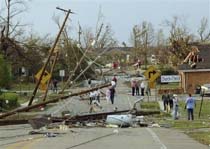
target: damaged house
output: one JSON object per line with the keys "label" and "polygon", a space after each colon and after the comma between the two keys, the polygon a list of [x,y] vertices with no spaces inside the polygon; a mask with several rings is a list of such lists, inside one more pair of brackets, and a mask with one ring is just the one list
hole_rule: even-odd
{"label": "damaged house", "polygon": [[184,90],[185,93],[195,93],[195,90],[197,86],[205,84],[210,84],[210,45],[208,44],[198,44],[194,45],[199,49],[199,57],[201,57],[205,60],[204,61],[197,63],[196,67],[194,68],[190,67],[190,65],[188,64],[183,64],[179,66],[178,71],[181,77],[181,86]]}

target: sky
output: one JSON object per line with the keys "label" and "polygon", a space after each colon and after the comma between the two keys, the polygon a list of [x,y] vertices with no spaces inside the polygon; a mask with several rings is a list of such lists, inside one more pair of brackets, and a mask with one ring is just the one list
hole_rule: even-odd
{"label": "sky", "polygon": [[209,0],[30,0],[27,4],[28,10],[20,17],[21,21],[25,23],[30,24],[29,30],[41,35],[49,34],[53,36],[57,35],[58,29],[52,18],[53,15],[59,16],[64,19],[64,14],[58,10],[54,9],[58,6],[66,9],[70,9],[77,14],[75,14],[70,16],[72,22],[68,22],[72,29],[72,35],[75,39],[77,35],[76,33],[78,29],[78,21],[82,27],[90,27],[95,29],[98,16],[99,9],[101,6],[101,10],[104,16],[104,23],[110,24],[114,33],[115,38],[120,42],[129,42],[130,34],[134,25],[139,24],[143,21],[151,22],[156,30],[162,28],[164,20],[172,20],[172,16],[177,16],[184,19],[186,24],[191,32],[195,33],[199,26],[200,22],[203,17],[209,18],[210,9],[209,8],[210,4]]}

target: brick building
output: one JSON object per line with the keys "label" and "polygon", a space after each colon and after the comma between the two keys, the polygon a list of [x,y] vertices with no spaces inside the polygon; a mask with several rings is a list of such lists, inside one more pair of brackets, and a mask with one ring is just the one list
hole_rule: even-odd
{"label": "brick building", "polygon": [[197,67],[193,69],[187,64],[183,64],[179,66],[179,71],[178,69],[180,76],[181,74],[181,86],[184,90],[184,92],[189,93],[195,93],[195,89],[197,85],[201,85],[209,83],[210,85],[210,45],[196,45],[200,51],[199,56],[202,56],[200,57],[204,58],[204,62],[197,63]]}

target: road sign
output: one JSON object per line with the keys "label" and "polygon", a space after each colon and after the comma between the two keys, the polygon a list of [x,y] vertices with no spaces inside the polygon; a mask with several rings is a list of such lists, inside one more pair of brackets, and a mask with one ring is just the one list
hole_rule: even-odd
{"label": "road sign", "polygon": [[65,70],[60,70],[59,72],[59,76],[62,77],[66,76],[65,75]]}
{"label": "road sign", "polygon": [[170,82],[181,82],[181,76],[179,75],[161,75],[161,83]]}
{"label": "road sign", "polygon": [[39,86],[40,90],[45,91],[46,91],[47,87],[47,84],[40,84]]}
{"label": "road sign", "polygon": [[149,79],[150,82],[154,82],[160,75],[160,72],[158,71],[157,70],[154,66],[150,66],[144,73],[144,76],[148,79]]}
{"label": "road sign", "polygon": [[[41,84],[45,84],[51,77],[51,74],[45,70],[43,77],[42,76]],[[38,70],[40,71],[35,75],[35,77],[38,81],[40,77],[43,69]]]}

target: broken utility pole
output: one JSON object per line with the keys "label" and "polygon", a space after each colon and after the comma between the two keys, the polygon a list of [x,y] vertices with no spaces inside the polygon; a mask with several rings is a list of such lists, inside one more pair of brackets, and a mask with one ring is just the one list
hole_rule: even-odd
{"label": "broken utility pole", "polygon": [[50,103],[54,103],[60,101],[60,100],[64,100],[70,97],[77,96],[84,94],[86,94],[90,92],[94,91],[98,89],[104,88],[109,86],[112,84],[108,83],[110,84],[106,84],[99,86],[86,90],[75,93],[73,93],[69,95],[57,97],[53,99],[49,100],[39,103],[32,105],[31,105],[27,107],[18,108],[8,112],[4,113],[1,116],[0,114],[0,119],[1,119],[8,116],[13,115],[19,112],[30,111],[28,110],[34,109],[41,106],[44,106]]}
{"label": "broken utility pole", "polygon": [[56,47],[58,41],[63,30],[65,25],[70,13],[74,13],[69,9],[70,10],[65,10],[61,8],[56,7],[56,9],[57,9],[67,12],[66,16],[62,25],[59,32],[53,45],[48,56],[47,60],[44,65],[39,79],[32,94],[32,96],[29,102],[28,106],[32,106],[31,105],[36,94],[39,86],[40,84],[45,71],[48,64],[52,55],[53,55],[55,47]]}

